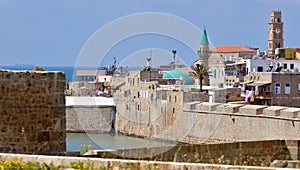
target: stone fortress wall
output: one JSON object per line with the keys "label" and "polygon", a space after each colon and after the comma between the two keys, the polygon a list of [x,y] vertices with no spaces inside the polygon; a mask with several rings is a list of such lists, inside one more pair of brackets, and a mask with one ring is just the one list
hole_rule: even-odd
{"label": "stone fortress wall", "polygon": [[[117,125],[116,129],[122,133],[158,139],[176,141],[193,144],[212,143],[225,143],[230,142],[253,141],[280,140],[299,140],[300,121],[299,116],[300,108],[273,106],[268,107],[259,105],[233,104],[227,104],[203,102],[202,103],[194,101],[192,102],[187,102],[183,104],[182,111],[178,111],[174,113],[172,111],[160,112],[160,108],[154,113],[155,117],[159,119],[151,119],[146,126],[147,121],[143,121],[142,117],[147,117],[150,113],[141,112],[133,113],[129,113],[127,109],[117,105]],[[164,118],[172,114],[172,122]],[[178,106],[182,105],[178,102]],[[162,121],[158,121],[161,117]],[[157,101],[153,103],[160,103]]]}
{"label": "stone fortress wall", "polygon": [[300,128],[300,121],[299,116],[300,108],[285,107],[277,106],[250,105],[240,104],[231,104],[211,103],[206,102],[202,103],[185,103],[184,108],[182,113],[185,117],[180,124],[174,125],[178,127],[187,124],[191,127],[188,131],[188,134],[180,140],[190,143],[217,143],[226,142],[249,141],[281,140],[299,140],[300,138],[299,132]]}
{"label": "stone fortress wall", "polygon": [[67,132],[71,132],[76,133],[80,132],[93,133],[113,133],[115,124],[115,106],[113,98],[100,97],[84,97],[66,96],[66,128]]}
{"label": "stone fortress wall", "polygon": [[64,73],[60,72],[34,71],[16,71],[0,70],[0,135],[0,152],[18,153],[49,154],[60,153],[66,149],[66,135],[65,131],[66,127],[65,108],[65,97],[64,93],[65,85],[65,77]]}

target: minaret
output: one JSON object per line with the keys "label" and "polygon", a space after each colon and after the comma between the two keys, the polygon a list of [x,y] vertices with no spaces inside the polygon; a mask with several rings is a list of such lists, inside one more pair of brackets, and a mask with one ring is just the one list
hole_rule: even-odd
{"label": "minaret", "polygon": [[268,53],[274,56],[276,47],[277,48],[283,48],[284,46],[284,41],[283,34],[284,32],[283,27],[284,23],[282,22],[282,18],[281,11],[274,11],[274,9],[271,13],[270,17],[270,21],[268,24]]}
{"label": "minaret", "polygon": [[202,60],[206,67],[208,67],[208,61],[210,56],[209,49],[209,42],[207,36],[206,28],[205,27],[202,35],[202,38],[200,44],[200,49],[199,54],[198,54],[200,59]]}

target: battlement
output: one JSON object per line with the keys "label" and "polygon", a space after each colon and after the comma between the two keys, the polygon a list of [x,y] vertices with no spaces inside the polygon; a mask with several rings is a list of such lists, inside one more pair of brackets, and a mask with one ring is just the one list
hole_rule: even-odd
{"label": "battlement", "polygon": [[253,105],[238,103],[229,103],[221,104],[223,103],[218,103],[202,102],[204,103],[196,102],[191,102],[187,103],[184,103],[184,110],[188,110],[211,113],[212,112],[217,112],[217,113],[241,115],[262,116],[281,118],[294,119],[299,119],[300,117],[299,112],[300,114],[300,108],[292,107],[275,106]]}

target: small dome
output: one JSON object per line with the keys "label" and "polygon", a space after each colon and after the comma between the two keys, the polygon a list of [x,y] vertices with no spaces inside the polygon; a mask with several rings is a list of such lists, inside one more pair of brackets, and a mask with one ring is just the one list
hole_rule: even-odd
{"label": "small dome", "polygon": [[172,70],[163,74],[163,78],[178,79],[180,79],[182,77],[185,81],[185,85],[191,85],[193,84],[191,79],[185,72],[175,69],[173,70]]}

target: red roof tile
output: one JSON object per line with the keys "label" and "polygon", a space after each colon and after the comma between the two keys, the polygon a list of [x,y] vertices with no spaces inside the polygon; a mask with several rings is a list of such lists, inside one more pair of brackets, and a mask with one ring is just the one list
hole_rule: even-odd
{"label": "red roof tile", "polygon": [[237,52],[255,52],[257,51],[243,46],[218,46],[215,48],[209,50],[212,52],[224,53]]}

